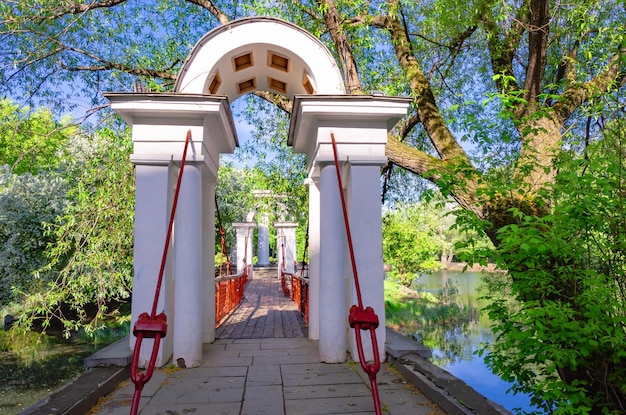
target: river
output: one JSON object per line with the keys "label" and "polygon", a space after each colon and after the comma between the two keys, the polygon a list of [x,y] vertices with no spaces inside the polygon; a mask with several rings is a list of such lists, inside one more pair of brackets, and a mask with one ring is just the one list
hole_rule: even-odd
{"label": "river", "polygon": [[482,274],[475,272],[444,271],[423,275],[414,281],[411,288],[418,292],[427,291],[436,294],[440,293],[447,282],[458,289],[459,300],[467,306],[476,309],[475,318],[461,327],[439,327],[431,328],[429,332],[416,333],[417,338],[423,337],[435,342],[431,361],[464,381],[478,392],[515,413],[516,407],[526,411],[538,410],[531,406],[529,396],[521,394],[506,393],[512,385],[491,372],[487,367],[483,358],[478,356],[475,352],[481,349],[484,343],[492,343],[494,336],[490,328],[491,323],[484,313],[480,314],[480,309],[485,305],[484,300],[480,300],[479,288],[482,282]]}

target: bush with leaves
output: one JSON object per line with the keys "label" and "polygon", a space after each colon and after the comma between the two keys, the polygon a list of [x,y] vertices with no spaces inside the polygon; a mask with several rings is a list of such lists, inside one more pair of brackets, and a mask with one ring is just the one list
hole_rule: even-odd
{"label": "bush with leaves", "polygon": [[[516,222],[502,228],[498,234],[501,243],[497,251],[499,267],[508,270],[507,281],[498,280],[491,284],[489,315],[496,322],[494,328],[496,340],[486,358],[488,365],[505,379],[518,381],[512,389],[532,394],[532,403],[547,413],[564,414],[617,414],[626,412],[626,242],[626,146],[622,130],[615,124],[602,140],[587,146],[583,158],[566,152],[559,160],[559,173],[554,184],[542,194],[543,211],[550,210],[547,215],[533,215],[514,209]],[[509,301],[501,295],[502,290],[511,294],[516,301]]]}
{"label": "bush with leaves", "polygon": [[70,125],[68,118],[63,118],[62,122],[57,122],[49,109],[43,107],[33,110],[28,107],[21,108],[7,99],[0,99],[0,165],[8,165],[10,173],[21,174],[28,172],[35,174],[41,171],[51,170],[59,165],[61,161],[59,150],[64,147],[76,132],[76,128]]}
{"label": "bush with leaves", "polygon": [[386,212],[383,217],[383,255],[385,263],[391,267],[389,274],[391,278],[408,287],[419,273],[436,271],[440,268],[439,255],[441,251],[442,243],[439,236],[438,221],[438,213],[425,208],[426,203],[405,205],[400,204],[396,209]]}
{"label": "bush with leaves", "polygon": [[46,246],[55,238],[45,234],[45,224],[54,221],[56,216],[61,214],[65,207],[65,194],[68,182],[52,172],[42,172],[36,175],[25,173],[19,175],[11,173],[9,165],[0,166],[0,307],[20,298],[16,298],[15,292],[31,290],[33,272],[42,267],[48,262],[45,253]]}
{"label": "bush with leaves", "polygon": [[66,336],[72,331],[81,328],[87,331],[97,328],[103,317],[110,311],[109,304],[125,302],[129,298],[133,269],[134,170],[129,158],[132,146],[129,134],[102,128],[96,135],[76,150],[86,158],[67,165],[65,171],[71,179],[72,187],[68,193],[69,204],[62,215],[48,225],[47,234],[54,240],[46,249],[47,264],[37,272],[32,289],[22,292],[25,298],[24,305],[30,312],[20,322],[28,326],[41,317],[45,328],[54,318],[62,322]]}

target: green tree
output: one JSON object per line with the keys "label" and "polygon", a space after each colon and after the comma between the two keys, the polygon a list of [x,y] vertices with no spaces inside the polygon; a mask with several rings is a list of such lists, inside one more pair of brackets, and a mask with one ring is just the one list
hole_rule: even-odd
{"label": "green tree", "polygon": [[609,124],[605,138],[586,147],[584,158],[570,152],[562,154],[557,163],[559,168],[555,183],[542,193],[543,203],[554,204],[550,214],[538,216],[514,210],[518,222],[502,228],[499,233],[498,265],[509,272],[503,289],[521,301],[512,302],[501,296],[503,281],[490,284],[492,304],[488,308],[490,316],[496,321],[495,330],[498,340],[486,358],[490,365],[506,377],[519,381],[514,388],[532,394],[534,403],[546,412],[567,414],[592,412],[613,413],[623,412],[626,372],[623,362],[626,348],[624,329],[626,322],[626,217],[624,187],[626,183],[624,122]]}
{"label": "green tree", "polygon": [[0,99],[0,165],[8,165],[11,173],[20,174],[27,172],[35,174],[41,170],[52,169],[58,166],[60,162],[60,151],[75,132],[75,128],[71,127],[67,119],[60,123],[55,120],[53,114],[49,109],[41,107],[35,111],[25,108],[20,109],[17,105],[7,99]]}
{"label": "green tree", "polygon": [[445,241],[441,238],[439,221],[443,215],[441,211],[433,210],[434,203],[423,202],[418,204],[406,205],[399,204],[394,210],[386,212],[383,217],[383,256],[386,264],[391,267],[390,276],[399,282],[408,287],[420,273],[436,271],[441,268],[440,257]]}
{"label": "green tree", "polygon": [[68,186],[66,181],[54,173],[43,172],[37,175],[26,173],[20,175],[9,173],[9,166],[0,166],[0,307],[21,298],[15,296],[15,292],[29,291],[33,285],[33,273],[47,263],[45,252],[47,245],[55,239],[45,233],[45,224],[54,221],[55,217],[63,213],[66,204],[65,195]]}
{"label": "green tree", "polygon": [[[481,0],[462,2],[451,0],[404,1],[339,0],[251,2],[205,0],[134,2],[119,0],[84,2],[21,0],[0,3],[0,34],[5,49],[0,58],[0,85],[27,100],[41,99],[63,106],[75,91],[63,90],[67,83],[99,102],[97,91],[127,89],[139,77],[154,90],[169,90],[191,45],[208,29],[246,15],[269,15],[283,17],[319,36],[335,54],[349,94],[376,91],[412,97],[413,105],[408,115],[390,135],[387,146],[388,173],[394,165],[416,173],[440,187],[481,223],[482,228],[497,246],[501,243],[499,229],[518,222],[519,213],[541,217],[552,213],[553,203],[546,203],[542,192],[555,183],[561,150],[585,147],[574,140],[589,131],[589,137],[597,136],[600,128],[586,120],[615,117],[606,104],[616,98],[623,109],[624,80],[626,76],[624,2],[588,0],[567,3],[544,0],[499,1]],[[561,374],[566,384],[583,388],[589,392],[603,388],[600,378],[585,379],[578,367],[572,367],[571,375]],[[622,396],[608,394],[589,412],[600,413],[605,405],[616,411],[624,407]],[[263,91],[256,94],[289,112],[292,104],[283,98]],[[565,290],[561,305],[577,304],[576,290]],[[614,355],[618,366],[624,366],[624,356]],[[553,287],[559,287],[563,280],[553,277]]]}
{"label": "green tree", "polygon": [[132,144],[128,133],[102,128],[89,142],[77,143],[73,150],[82,156],[67,165],[64,171],[72,185],[67,194],[68,204],[64,211],[48,224],[47,234],[53,239],[46,247],[46,264],[36,272],[31,288],[23,291],[24,305],[29,314],[21,322],[27,326],[37,319],[43,319],[44,328],[53,319],[58,319],[63,323],[66,335],[79,328],[88,330],[98,328],[104,316],[115,310],[111,306],[127,300],[130,295],[133,267],[133,246],[134,170],[129,158]]}

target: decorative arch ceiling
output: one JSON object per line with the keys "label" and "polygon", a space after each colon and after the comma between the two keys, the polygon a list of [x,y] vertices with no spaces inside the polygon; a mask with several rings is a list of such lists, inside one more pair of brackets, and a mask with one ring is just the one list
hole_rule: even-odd
{"label": "decorative arch ceiling", "polygon": [[210,94],[227,96],[230,102],[244,94],[258,90],[268,91],[286,96],[291,99],[296,95],[307,94],[330,95],[345,94],[345,89],[338,66],[327,48],[316,38],[298,26],[279,19],[266,17],[253,17],[236,20],[211,31],[201,38],[191,51],[180,72],[175,87],[176,92],[192,94]]}

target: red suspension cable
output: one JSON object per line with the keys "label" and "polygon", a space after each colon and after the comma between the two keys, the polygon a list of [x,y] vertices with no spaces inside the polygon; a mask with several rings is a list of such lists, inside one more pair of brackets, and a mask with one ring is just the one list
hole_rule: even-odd
{"label": "red suspension cable", "polygon": [[[351,233],[349,219],[343,189],[336,142],[333,131],[330,133],[338,185],[342,208],[348,246],[349,250],[358,305],[352,305],[349,315],[349,321],[350,327],[354,328],[358,353],[361,366],[368,375],[371,385],[376,415],[381,415],[381,407],[376,378],[377,373],[380,369],[380,357],[378,351],[378,345],[375,331],[379,324],[379,319],[372,307],[363,308],[363,305]],[[370,364],[365,361],[365,357],[361,335],[361,330],[369,330],[372,346],[374,358],[374,362]]]}
{"label": "red suspension cable", "polygon": [[[136,341],[132,359],[130,377],[135,386],[130,415],[135,415],[137,414],[141,393],[145,384],[151,379],[154,369],[161,339],[166,336],[167,330],[167,319],[165,313],[156,314],[169,247],[181,184],[186,158],[188,146],[191,139],[191,129],[187,134],[176,186],[175,193],[170,214],[169,222],[161,262],[151,313],[142,313],[138,318],[133,329],[133,333],[136,337]],[[153,347],[149,363],[145,372],[138,372],[138,363],[142,341],[145,337],[154,339]]]}

